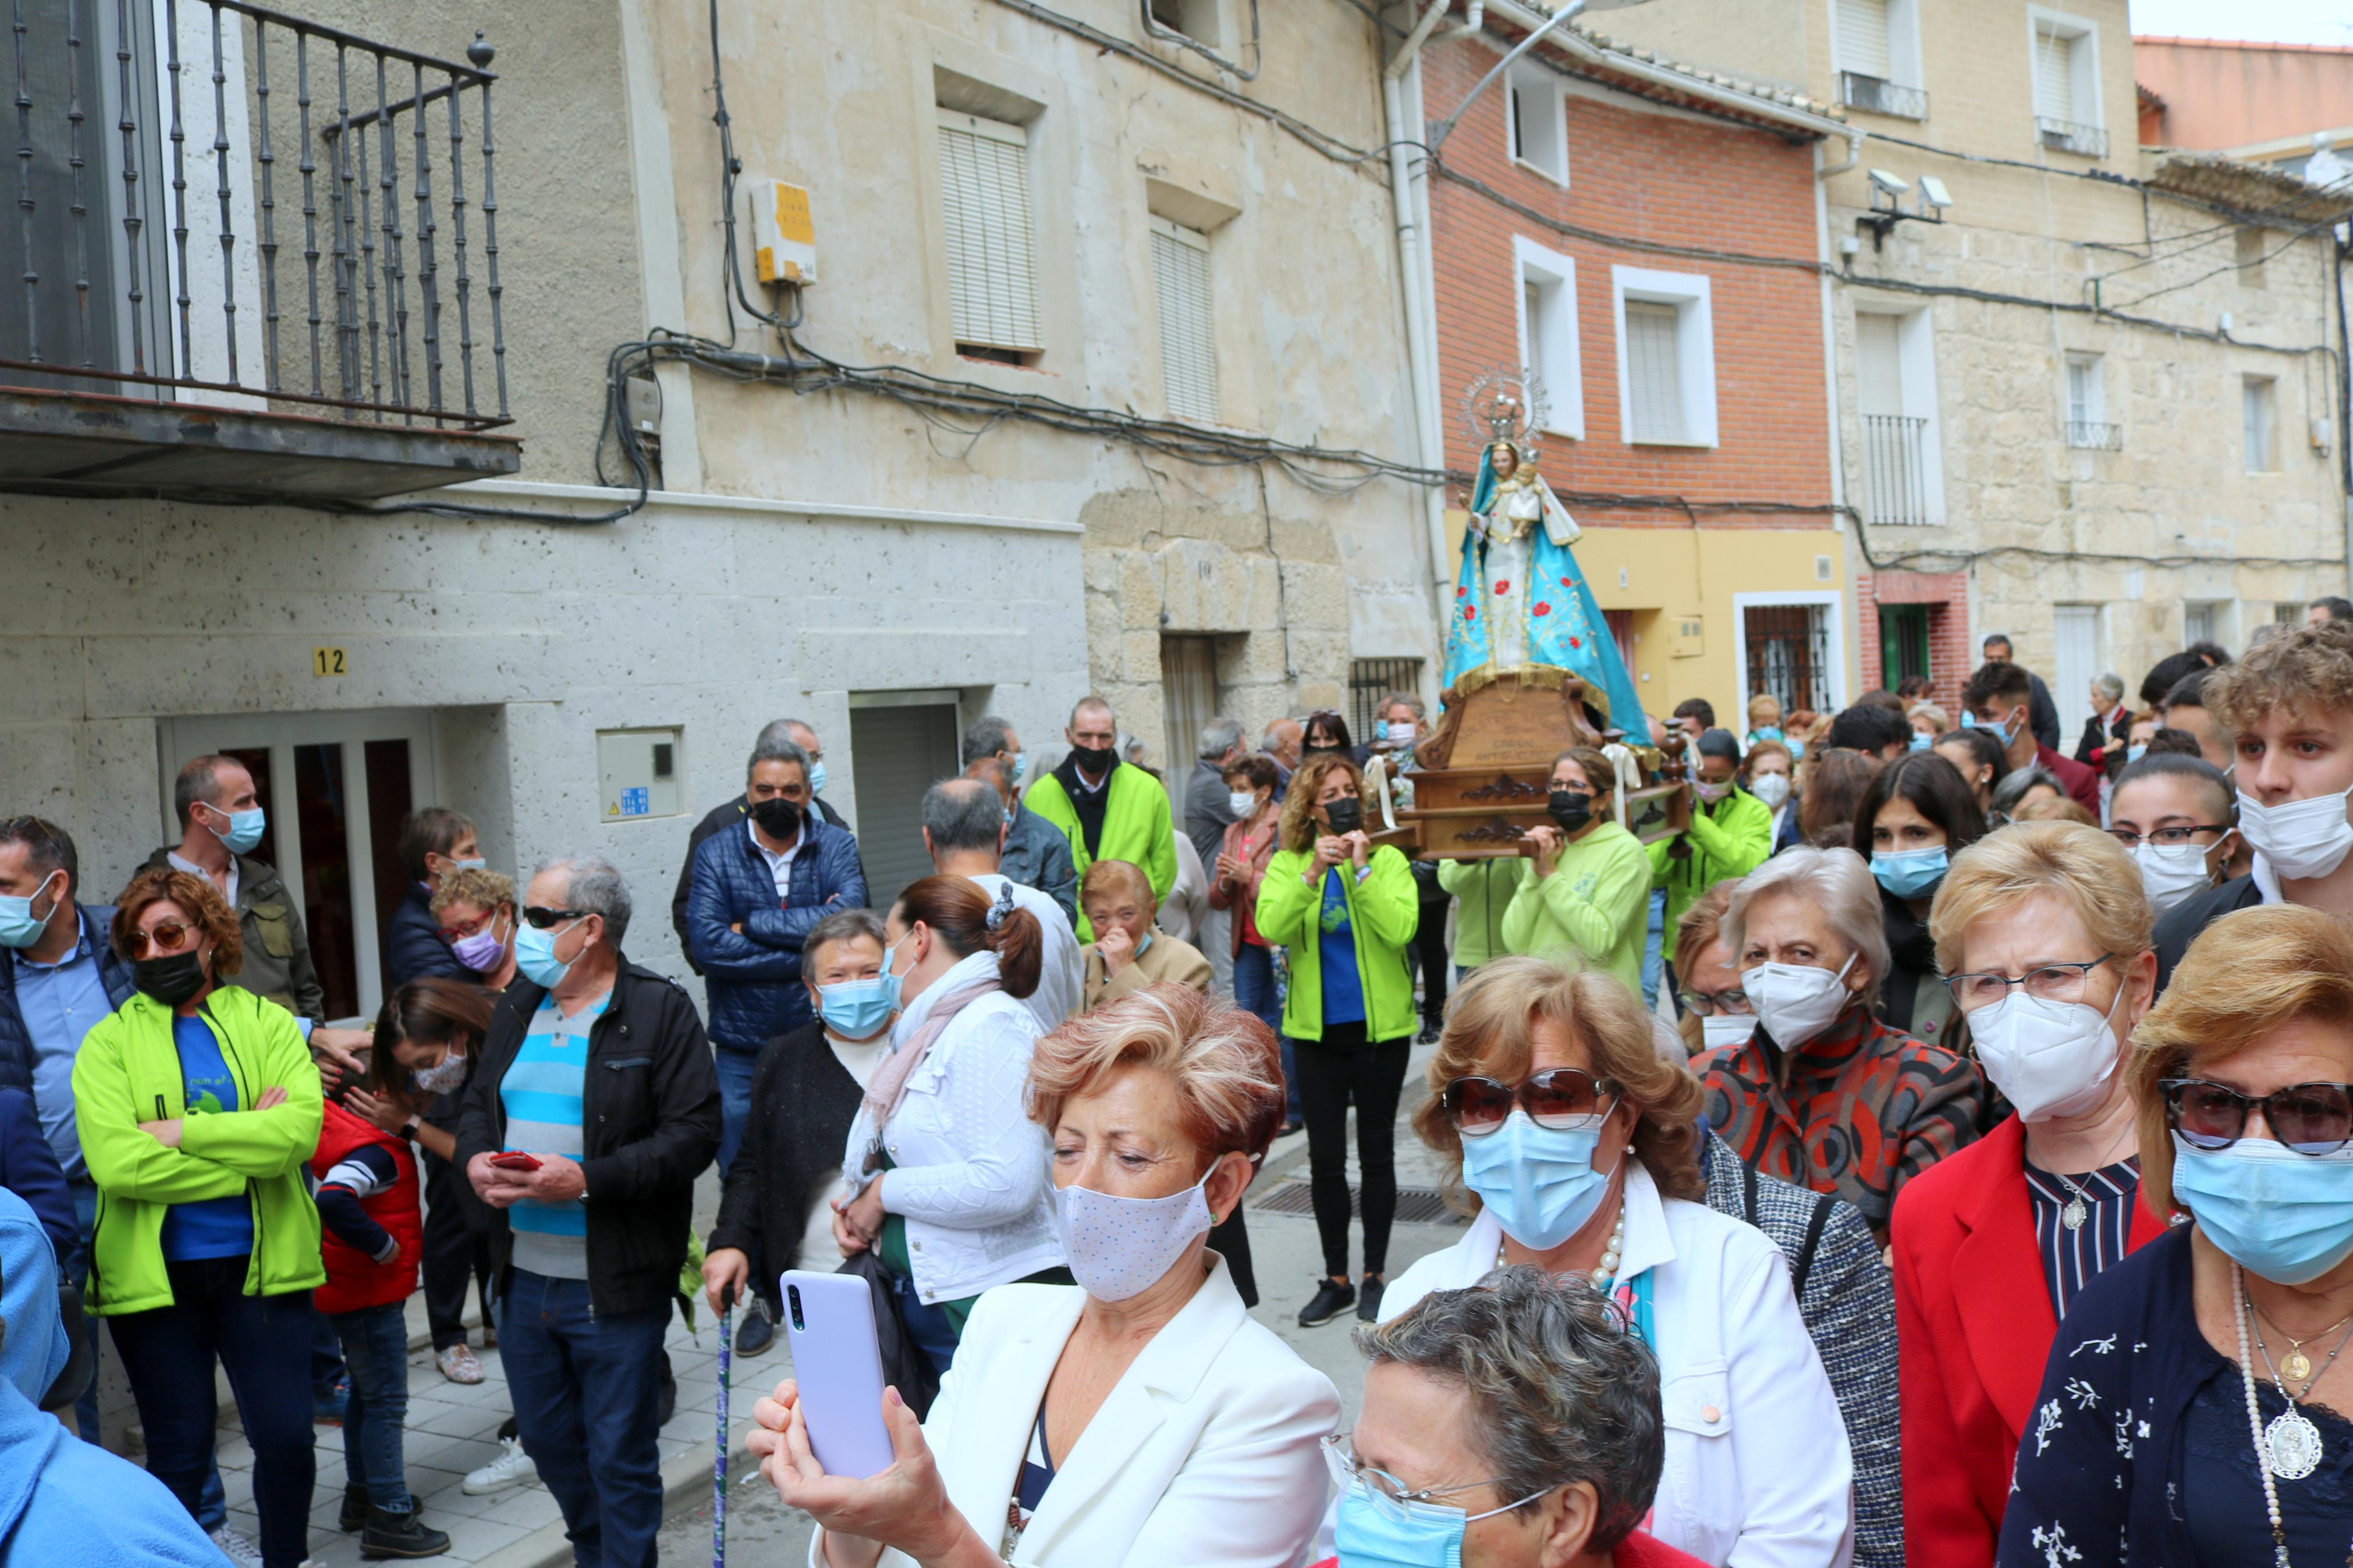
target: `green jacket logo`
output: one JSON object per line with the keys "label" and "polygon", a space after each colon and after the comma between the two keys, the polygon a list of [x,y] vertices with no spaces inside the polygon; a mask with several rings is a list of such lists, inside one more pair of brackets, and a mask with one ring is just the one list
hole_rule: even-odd
{"label": "green jacket logo", "polygon": [[215,1093],[209,1089],[203,1090],[196,1100],[186,1107],[186,1114],[225,1114],[225,1108]]}

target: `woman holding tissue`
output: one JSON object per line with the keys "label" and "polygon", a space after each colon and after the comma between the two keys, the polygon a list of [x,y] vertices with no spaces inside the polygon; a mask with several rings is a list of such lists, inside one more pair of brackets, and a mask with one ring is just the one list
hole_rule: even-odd
{"label": "woman holding tissue", "polygon": [[794,1381],[758,1404],[750,1446],[785,1501],[818,1518],[811,1568],[987,1568],[1008,1561],[1040,1568],[1216,1563],[1224,1568],[1285,1568],[1304,1559],[1329,1495],[1319,1443],[1337,1424],[1340,1404],[1331,1384],[1247,1314],[1206,1234],[1238,1205],[1283,1115],[1277,1046],[1261,1023],[1239,1007],[1164,983],[1088,1012],[1039,1042],[1029,1079],[1029,1115],[1051,1139],[1057,1224],[1077,1287],[1014,1284],[990,1291],[972,1311],[960,1354],[924,1424],[889,1393],[884,1409],[896,1462],[868,1480],[827,1475],[814,1457]]}

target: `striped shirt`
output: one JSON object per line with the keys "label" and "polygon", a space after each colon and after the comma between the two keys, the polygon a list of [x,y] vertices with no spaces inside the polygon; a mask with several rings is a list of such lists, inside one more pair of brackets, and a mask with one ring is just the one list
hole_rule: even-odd
{"label": "striped shirt", "polygon": [[[559,1015],[552,994],[544,998],[533,1015],[522,1046],[502,1079],[500,1097],[507,1119],[504,1149],[580,1159],[584,1152],[583,1094],[590,1030],[610,1002],[609,991],[566,1019]],[[526,1198],[509,1208],[513,1266],[553,1279],[586,1279],[586,1209],[578,1199],[558,1204]]]}
{"label": "striped shirt", "polygon": [[[2133,1215],[2140,1176],[2136,1156],[2081,1176],[2070,1176],[2074,1192],[2059,1177],[2027,1162],[2024,1165],[2038,1251],[2056,1316],[2063,1321],[2073,1299],[2097,1275],[2129,1253]],[[2065,1226],[2063,1214],[2079,1191],[2087,1212],[2084,1224],[2073,1230]]]}

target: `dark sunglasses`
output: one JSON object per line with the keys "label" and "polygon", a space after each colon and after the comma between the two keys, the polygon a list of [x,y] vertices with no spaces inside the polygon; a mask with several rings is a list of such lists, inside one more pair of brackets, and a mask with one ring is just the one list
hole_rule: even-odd
{"label": "dark sunglasses", "polygon": [[566,909],[551,909],[535,906],[527,906],[522,911],[523,920],[535,929],[547,930],[564,922],[584,918],[590,912]]}
{"label": "dark sunglasses", "polygon": [[1571,1130],[1599,1113],[1603,1097],[1617,1098],[1622,1091],[1616,1080],[1600,1079],[1582,1069],[1561,1068],[1535,1073],[1515,1088],[1480,1075],[1452,1079],[1440,1093],[1440,1104],[1461,1135],[1472,1138],[1489,1135],[1503,1127],[1515,1103],[1540,1127],[1557,1131]]}
{"label": "dark sunglasses", "polygon": [[2323,1081],[2292,1085],[2263,1097],[2250,1097],[2219,1083],[2191,1078],[2159,1080],[2168,1127],[2199,1149],[2215,1151],[2230,1147],[2243,1136],[2250,1110],[2260,1107],[2273,1137],[2300,1153],[2316,1156],[2332,1153],[2353,1141],[2353,1085]]}
{"label": "dark sunglasses", "polygon": [[165,921],[148,931],[133,929],[125,933],[122,943],[126,956],[135,961],[146,957],[152,941],[154,951],[160,953],[176,953],[191,943],[197,933],[196,928],[176,921]]}

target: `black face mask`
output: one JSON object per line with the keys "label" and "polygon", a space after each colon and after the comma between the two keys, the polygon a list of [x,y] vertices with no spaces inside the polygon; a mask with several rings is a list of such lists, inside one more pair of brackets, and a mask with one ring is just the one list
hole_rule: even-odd
{"label": "black face mask", "polygon": [[202,962],[195,951],[161,955],[136,961],[132,965],[135,988],[168,1007],[176,1007],[194,998],[205,986],[206,978]]}
{"label": "black face mask", "polygon": [[1109,746],[1098,747],[1075,744],[1071,750],[1079,772],[1091,778],[1098,778],[1105,774],[1115,765],[1116,758],[1114,749]]}
{"label": "black face mask", "polygon": [[789,839],[797,834],[803,820],[803,807],[791,800],[779,796],[754,803],[750,809],[751,817],[763,832],[776,839]]}
{"label": "black face mask", "polygon": [[1332,833],[1335,835],[1344,835],[1357,830],[1363,823],[1363,807],[1360,800],[1343,798],[1327,804],[1324,807]]}
{"label": "black face mask", "polygon": [[1547,811],[1552,819],[1566,832],[1577,832],[1589,825],[1593,816],[1593,796],[1575,791],[1555,789],[1549,792]]}

